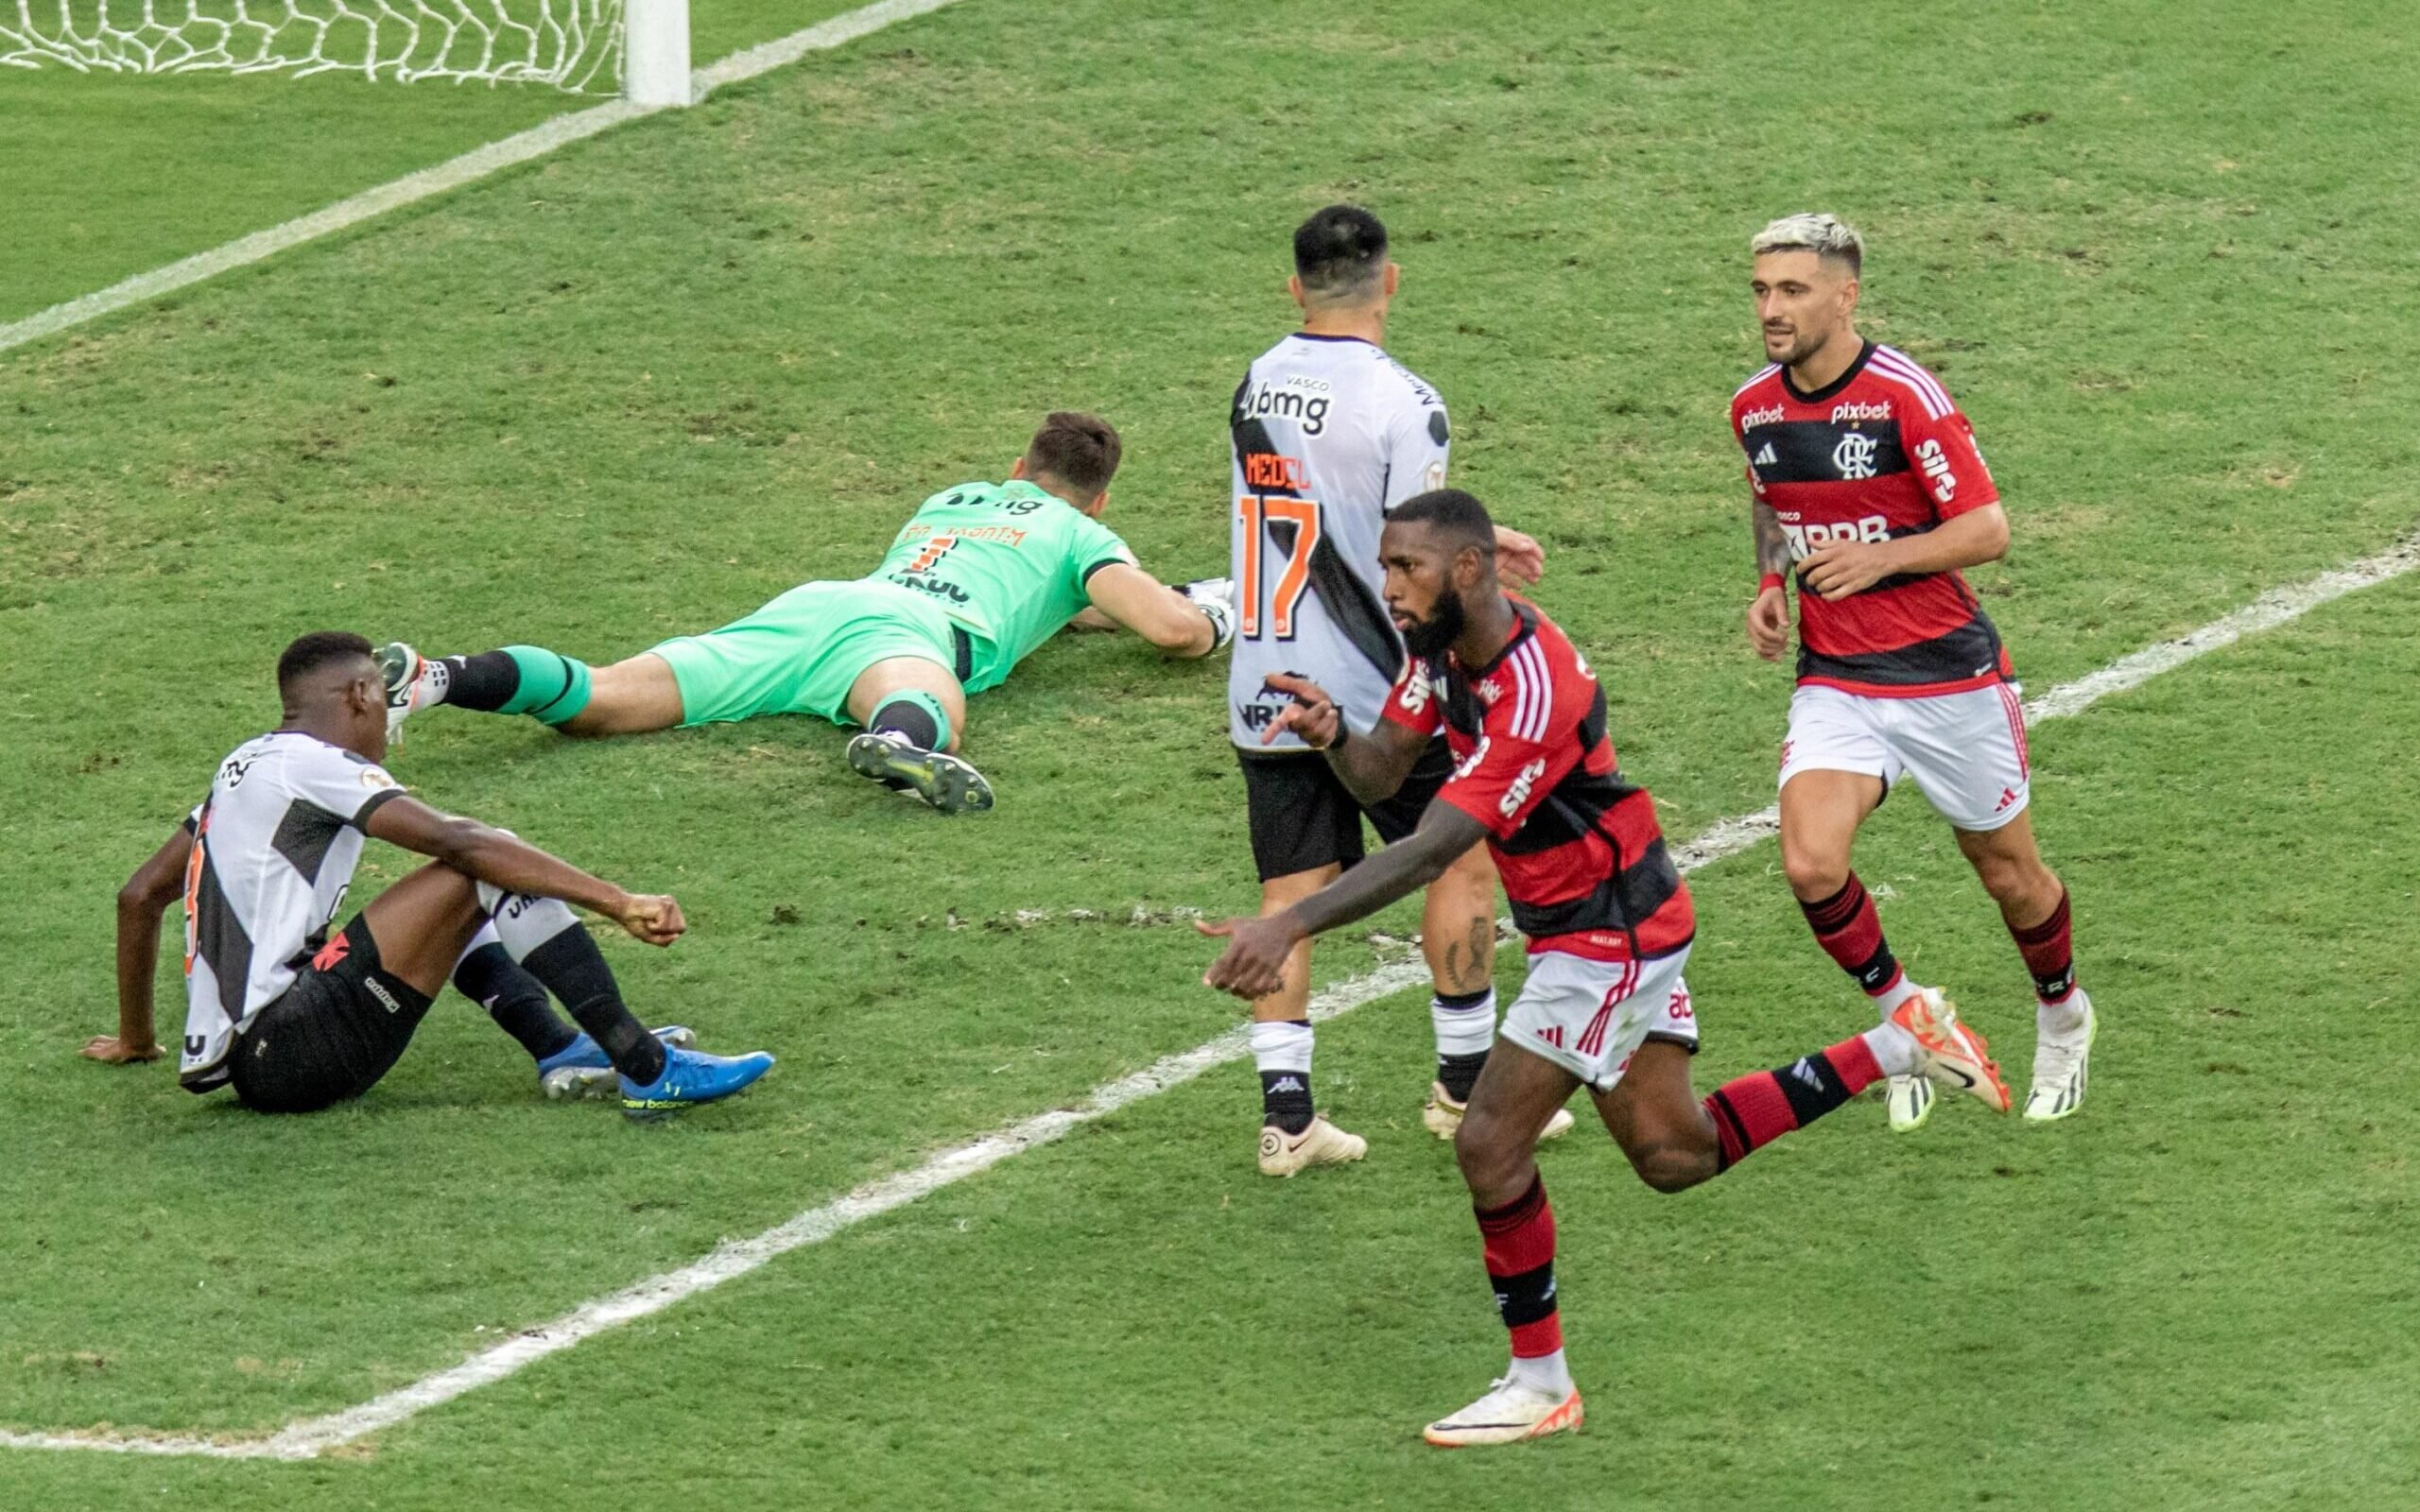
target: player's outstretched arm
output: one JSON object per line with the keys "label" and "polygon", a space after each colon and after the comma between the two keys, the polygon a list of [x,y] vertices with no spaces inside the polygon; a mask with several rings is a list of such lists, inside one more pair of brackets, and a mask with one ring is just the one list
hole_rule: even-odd
{"label": "player's outstretched arm", "polygon": [[468,818],[443,814],[406,795],[384,803],[369,816],[367,833],[441,862],[475,879],[508,892],[559,899],[613,919],[633,936],[649,944],[667,945],[686,931],[677,902],[668,896],[636,895],[596,877],[503,831]]}
{"label": "player's outstretched arm", "polygon": [[1261,733],[1264,747],[1288,731],[1325,756],[1332,769],[1361,802],[1374,805],[1393,796],[1408,779],[1430,738],[1388,719],[1381,719],[1367,735],[1351,735],[1333,698],[1317,683],[1291,674],[1274,674],[1265,685],[1293,697]]}
{"label": "player's outstretched arm", "polygon": [[1922,534],[1880,541],[1833,542],[1812,552],[1798,565],[1803,588],[1833,602],[1847,597],[1894,575],[1945,573],[1998,559],[2007,550],[2011,534],[2003,507],[1996,503],[1957,514]]}
{"label": "player's outstretched arm", "polygon": [[156,1040],[153,998],[161,919],[164,908],[181,896],[194,833],[182,824],[166,842],[136,869],[117,894],[116,976],[120,1023],[115,1036],[95,1036],[80,1049],[83,1057],[113,1064],[148,1061],[163,1054]]}
{"label": "player's outstretched arm", "polygon": [[1094,608],[1115,625],[1132,630],[1159,648],[1180,658],[1201,658],[1225,644],[1232,633],[1232,614],[1221,605],[1205,605],[1161,582],[1140,568],[1122,562],[1114,562],[1094,572],[1084,586]]}
{"label": "player's outstretched arm", "polygon": [[1285,911],[1261,919],[1232,919],[1220,924],[1196,923],[1202,934],[1229,939],[1228,947],[1205,975],[1204,984],[1251,1001],[1276,991],[1283,982],[1284,963],[1300,940],[1363,918],[1427,885],[1489,834],[1481,822],[1449,803],[1432,801],[1412,835],[1352,868],[1335,882]]}

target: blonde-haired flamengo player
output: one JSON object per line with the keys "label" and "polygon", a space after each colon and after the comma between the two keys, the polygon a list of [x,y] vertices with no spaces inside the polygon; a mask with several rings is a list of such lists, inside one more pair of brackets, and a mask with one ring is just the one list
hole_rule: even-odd
{"label": "blonde-haired flamengo player", "polygon": [[[1754,295],[1769,364],[1737,390],[1731,404],[1734,434],[1745,452],[1760,582],[1745,619],[1756,653],[1778,661],[1789,642],[1789,578],[1798,586],[1800,653],[1780,770],[1780,838],[1785,875],[1823,949],[1863,988],[1884,1017],[1919,991],[1887,945],[1874,902],[1849,864],[1855,832],[1903,775],[1948,823],[2022,954],[2037,996],[2037,1045],[2025,1117],[2037,1122],[2065,1118],[2082,1105],[2095,1024],[2092,1004],[2075,981],[2067,890],[2039,856],[2030,816],[2030,774],[2022,702],[1999,635],[1960,572],[2005,554],[2010,527],[1969,423],[1936,378],[1906,354],[1861,338],[1855,325],[1864,245],[1857,232],[1829,215],[1776,219],[1751,239]],[[1891,1126],[1910,1131],[1928,1116],[1933,1090],[1922,1077],[1894,1076],[1888,1091]]]}
{"label": "blonde-haired flamengo player", "polygon": [[993,807],[991,784],[955,753],[965,726],[965,697],[1003,682],[1017,662],[1072,622],[1093,628],[1131,628],[1166,653],[1198,659],[1227,644],[1233,628],[1225,584],[1216,579],[1172,590],[1140,569],[1124,542],[1098,520],[1123,449],[1115,429],[1094,415],[1052,412],[1003,483],[968,482],[927,498],[899,534],[882,563],[864,579],[805,582],[735,622],[705,634],[679,637],[600,669],[540,646],[513,645],[479,654],[429,660],[400,642],[382,650],[393,722],[432,704],[528,715],[573,735],[614,735],[793,713],[865,727],[847,751],[856,770],[950,813]]}

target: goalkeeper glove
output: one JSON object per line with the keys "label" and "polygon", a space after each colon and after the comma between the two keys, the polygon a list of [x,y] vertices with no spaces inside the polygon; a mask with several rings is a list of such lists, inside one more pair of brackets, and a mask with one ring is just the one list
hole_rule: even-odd
{"label": "goalkeeper glove", "polygon": [[1184,597],[1202,612],[1212,625],[1214,637],[1211,654],[1225,647],[1232,642],[1235,633],[1234,583],[1231,578],[1213,578],[1188,582],[1178,590]]}

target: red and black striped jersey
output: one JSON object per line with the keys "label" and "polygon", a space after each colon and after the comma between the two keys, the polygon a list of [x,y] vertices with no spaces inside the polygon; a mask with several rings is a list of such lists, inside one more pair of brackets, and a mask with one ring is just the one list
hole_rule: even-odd
{"label": "red and black striped jersey", "polygon": [[1649,792],[1623,780],[1607,730],[1607,704],[1596,676],[1561,629],[1530,603],[1514,598],[1518,627],[1510,643],[1485,666],[1463,670],[1451,656],[1410,660],[1387,700],[1385,718],[1424,736],[1443,729],[1458,765],[1437,797],[1484,824],[1514,919],[1534,952],[1548,949],[1607,961],[1660,956],[1688,946],[1695,929],[1691,900],[1666,846]]}
{"label": "red and black striped jersey", "polygon": [[[1774,509],[1796,561],[1831,541],[1880,541],[1927,532],[1960,514],[1998,502],[1997,491],[1962,413],[1932,374],[1895,349],[1868,342],[1844,374],[1819,392],[1801,393],[1782,365],[1766,367],[1734,394],[1730,415],[1755,497]],[[2005,680],[2014,675],[1996,631],[1960,572],[1894,575],[1835,603],[1801,589],[1798,679],[1868,696],[1914,696],[1961,691]]]}

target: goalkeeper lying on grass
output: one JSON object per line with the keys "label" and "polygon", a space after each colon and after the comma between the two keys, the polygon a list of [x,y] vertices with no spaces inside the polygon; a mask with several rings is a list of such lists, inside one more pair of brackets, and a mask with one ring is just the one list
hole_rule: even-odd
{"label": "goalkeeper lying on grass", "polygon": [[1052,412],[1005,483],[966,483],[926,499],[874,573],[860,580],[805,582],[744,618],[707,634],[679,637],[599,670],[552,651],[525,645],[431,660],[400,642],[382,648],[391,725],[432,704],[531,716],[573,735],[611,735],[798,713],[866,727],[847,747],[854,769],[949,813],[993,807],[990,783],[955,753],[965,726],[965,696],[1002,683],[1017,662],[1072,622],[1103,628],[1127,627],[1176,657],[1201,658],[1228,643],[1234,622],[1223,581],[1169,589],[1138,568],[1125,542],[1098,522],[1122,449],[1115,429],[1093,415]]}

